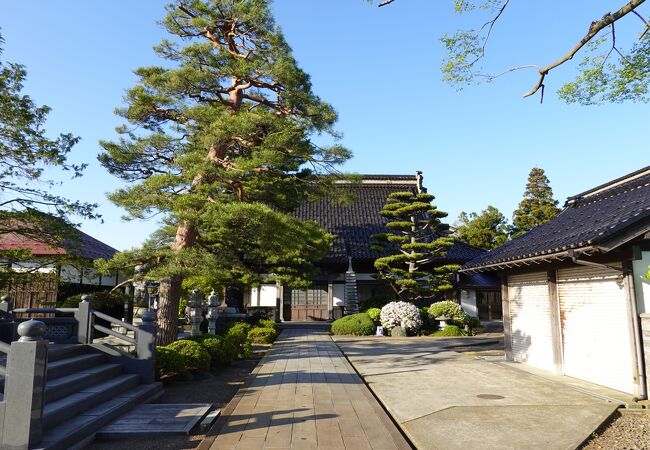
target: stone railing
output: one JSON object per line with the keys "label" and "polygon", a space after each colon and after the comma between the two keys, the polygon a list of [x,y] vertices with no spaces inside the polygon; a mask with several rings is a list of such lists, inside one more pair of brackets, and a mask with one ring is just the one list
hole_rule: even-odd
{"label": "stone railing", "polygon": [[[0,375],[5,376],[4,394],[0,403],[0,449],[25,449],[41,441],[42,429],[42,419],[49,343],[75,343],[89,346],[89,352],[106,354],[110,362],[121,364],[126,373],[139,374],[143,383],[155,382],[155,315],[151,312],[144,313],[141,325],[137,327],[92,309],[92,298],[88,295],[83,296],[78,308],[28,308],[12,309],[12,299],[5,294],[0,302],[0,353],[7,354],[6,365],[0,365]],[[135,355],[128,354],[108,345],[94,342],[94,331],[100,331],[135,346]],[[122,333],[95,323],[96,317],[118,326],[127,332]],[[54,317],[44,317],[37,319],[17,319],[15,314],[54,314]],[[129,331],[133,332],[133,337],[127,335]],[[66,317],[55,317],[65,313]]]}
{"label": "stone railing", "polygon": [[0,440],[2,449],[27,449],[40,442],[42,434],[42,421],[45,390],[48,348],[49,342],[42,337],[46,331],[46,325],[42,322],[32,319],[20,323],[17,328],[18,340],[8,344],[3,342],[0,346],[0,351],[7,354],[7,364],[2,368],[5,375],[4,397],[0,403],[0,416],[3,420],[0,424]]}

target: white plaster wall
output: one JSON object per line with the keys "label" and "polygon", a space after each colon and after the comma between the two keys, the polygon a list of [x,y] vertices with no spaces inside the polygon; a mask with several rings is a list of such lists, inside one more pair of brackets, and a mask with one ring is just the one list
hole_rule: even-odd
{"label": "white plaster wall", "polygon": [[66,265],[62,265],[60,274],[62,281],[66,282],[75,283],[81,283],[81,274],[79,270],[72,266]]}
{"label": "white plaster wall", "polygon": [[18,272],[35,271],[41,273],[56,273],[56,267],[51,264],[43,265],[43,263],[38,261],[23,261],[21,262],[17,262],[12,264],[12,270]]}
{"label": "white plaster wall", "polygon": [[643,278],[648,272],[650,264],[650,252],[643,251],[642,254],[642,259],[633,261],[633,273],[634,279],[635,295],[637,303],[638,314],[650,313],[650,280],[646,280]]}
{"label": "white plaster wall", "polygon": [[261,288],[259,300],[259,305],[258,302],[258,288],[252,288],[250,295],[250,305],[253,307],[261,306],[260,307],[276,307],[277,289],[275,284],[272,285],[262,285]]}
{"label": "white plaster wall", "polygon": [[473,317],[478,317],[478,312],[476,300],[476,291],[473,289],[463,289],[460,293],[461,306],[466,313]]}

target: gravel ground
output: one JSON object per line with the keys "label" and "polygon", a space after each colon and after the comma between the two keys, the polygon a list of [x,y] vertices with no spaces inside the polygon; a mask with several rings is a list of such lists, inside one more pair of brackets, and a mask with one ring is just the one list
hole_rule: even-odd
{"label": "gravel ground", "polygon": [[[211,403],[219,407],[223,407],[231,400],[268,349],[264,346],[255,346],[255,354],[248,360],[234,362],[232,365],[215,372],[201,374],[191,380],[175,380],[165,383],[165,393],[153,403]],[[173,436],[162,436],[158,438],[112,440],[108,441],[95,441],[85,449],[90,450],[135,450],[195,449],[206,435],[195,433],[188,436],[183,435]]]}
{"label": "gravel ground", "polygon": [[623,413],[616,413],[612,419],[597,430],[589,441],[580,449],[584,450],[645,450],[650,449],[650,413],[646,412],[627,412]]}

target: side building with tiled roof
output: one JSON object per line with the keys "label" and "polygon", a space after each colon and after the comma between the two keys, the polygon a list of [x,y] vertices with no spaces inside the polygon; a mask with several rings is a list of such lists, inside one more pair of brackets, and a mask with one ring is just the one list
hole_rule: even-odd
{"label": "side building with tiled roof", "polygon": [[[352,183],[345,187],[352,193],[353,201],[342,203],[331,197],[326,197],[300,205],[294,214],[301,219],[315,221],[335,237],[330,253],[318,264],[322,274],[314,280],[310,289],[294,290],[284,287],[279,293],[275,285],[263,285],[260,290],[254,289],[244,299],[247,307],[275,307],[278,298],[282,298],[280,311],[281,319],[286,321],[327,320],[340,317],[345,307],[345,277],[350,265],[355,273],[357,294],[360,302],[372,297],[390,294],[390,287],[375,278],[374,261],[381,255],[371,249],[371,235],[386,232],[386,219],[379,214],[390,194],[396,192],[411,191],[416,192],[421,188],[422,177],[419,173],[415,175],[363,175],[360,182]],[[460,242],[448,251],[445,261],[451,264],[461,264],[481,254],[485,251]]]}
{"label": "side building with tiled roof", "polygon": [[650,166],[568,198],[560,214],[552,220],[505,244],[466,263],[461,269],[461,276],[472,277],[488,274],[498,275],[501,279],[506,355],[508,360],[524,363],[556,374],[569,376],[644,398],[648,397],[650,354],[650,282],[644,278],[650,265]]}
{"label": "side building with tiled roof", "polygon": [[[11,232],[0,235],[0,250],[29,250],[31,254],[30,260],[20,261],[0,261],[14,272],[34,275],[30,277],[10,278],[3,291],[12,294],[15,308],[34,307],[53,304],[58,297],[98,290],[109,289],[123,281],[120,274],[116,273],[104,275],[97,273],[92,266],[93,261],[100,258],[109,259],[116,253],[116,249],[77,229],[73,229],[71,238],[65,239],[59,246],[17,233]],[[65,254],[74,257],[61,259]]]}

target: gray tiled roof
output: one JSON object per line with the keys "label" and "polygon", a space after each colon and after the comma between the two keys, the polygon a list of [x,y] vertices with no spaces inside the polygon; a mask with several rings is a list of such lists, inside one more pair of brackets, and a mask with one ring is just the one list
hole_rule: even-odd
{"label": "gray tiled roof", "polygon": [[[371,183],[352,184],[347,188],[355,195],[356,201],[350,204],[339,204],[330,197],[322,198],[316,201],[302,204],[294,213],[297,217],[306,220],[313,220],[330,233],[335,235],[333,246],[324,262],[339,263],[345,263],[349,255],[356,260],[372,260],[383,255],[371,250],[370,245],[372,234],[386,232],[386,219],[379,214],[383,207],[389,194],[395,192],[416,191],[416,179],[414,175],[362,175],[363,180]],[[446,261],[461,263],[475,257],[485,251],[460,242],[447,252]]]}
{"label": "gray tiled roof", "polygon": [[461,269],[479,269],[486,266],[493,266],[504,263],[586,247],[595,247],[613,238],[622,231],[635,227],[650,227],[650,166],[568,199],[564,209],[557,217],[496,249],[474,259],[465,264]]}

